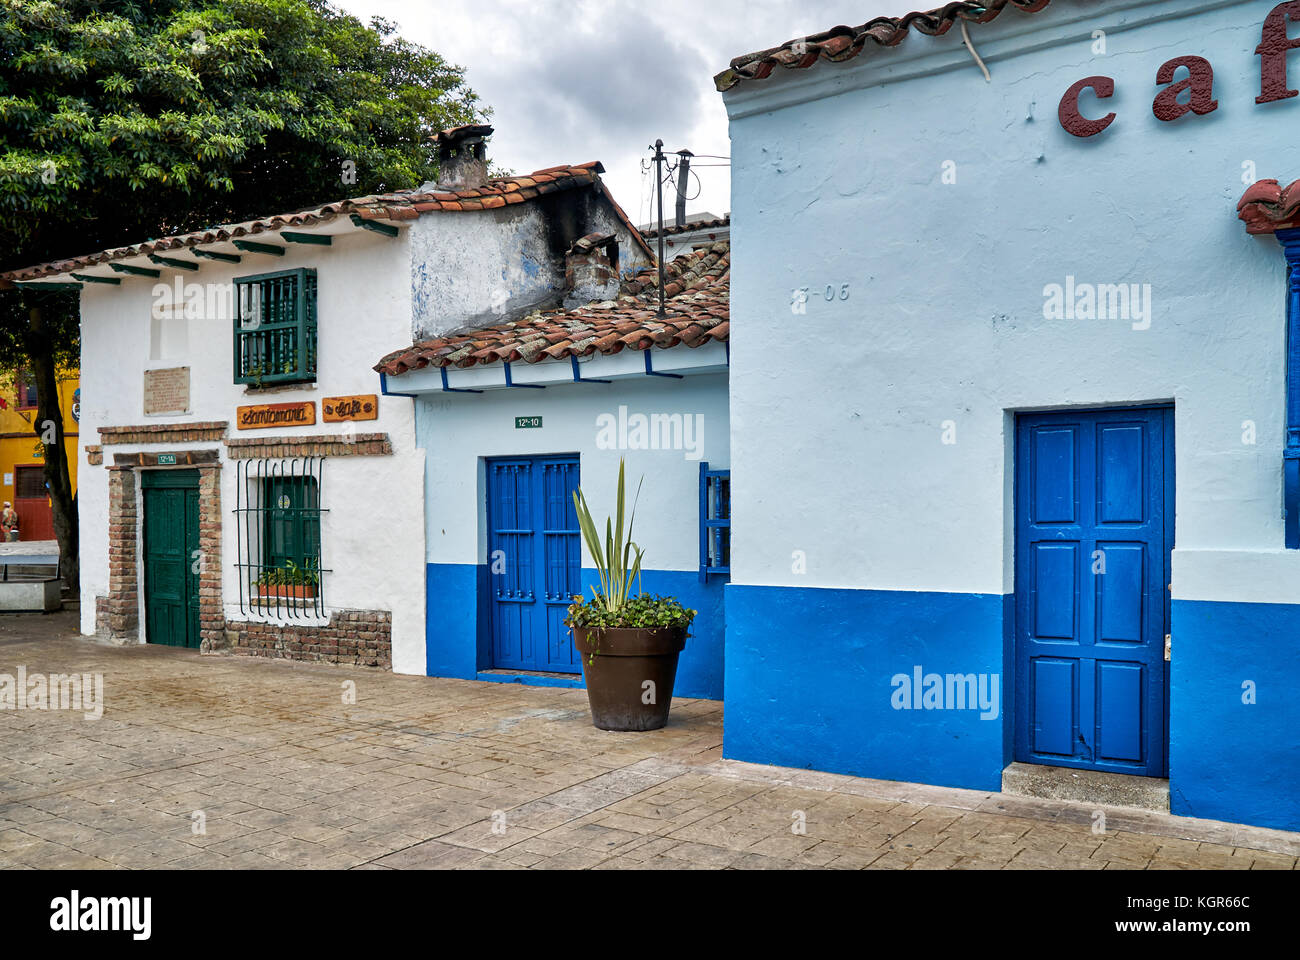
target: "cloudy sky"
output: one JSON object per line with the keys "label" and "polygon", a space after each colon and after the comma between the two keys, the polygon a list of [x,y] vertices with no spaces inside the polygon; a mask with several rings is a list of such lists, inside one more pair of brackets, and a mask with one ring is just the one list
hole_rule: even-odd
{"label": "cloudy sky", "polygon": [[[711,80],[733,57],[842,24],[857,25],[876,17],[936,6],[934,0],[657,0],[337,0],[341,7],[365,20],[377,15],[398,23],[404,36],[431,48],[466,69],[469,83],[494,110],[489,156],[499,165],[520,174],[559,164],[600,160],[606,168],[605,180],[630,216],[640,224],[650,220],[653,180],[641,170],[650,144],[661,138],[667,151],[689,148],[694,154],[729,155],[726,114]],[[724,160],[699,157],[688,211],[729,212],[729,172]],[[673,211],[671,193],[664,202],[669,215]]]}

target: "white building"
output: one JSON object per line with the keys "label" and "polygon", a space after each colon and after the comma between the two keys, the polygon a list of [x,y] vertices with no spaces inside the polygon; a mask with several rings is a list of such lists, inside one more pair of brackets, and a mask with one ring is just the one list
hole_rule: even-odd
{"label": "white building", "polygon": [[1300,187],[1292,137],[1297,110],[1294,5],[1265,0],[1196,2],[995,0],[841,27],[738,58],[716,79],[731,120],[736,307],[746,318],[732,349],[735,558],[728,595],[725,755],[736,759],[989,790],[1007,773],[1072,781],[1070,770],[1145,778],[1182,815],[1300,829],[1300,653]]}
{"label": "white building", "polygon": [[419,190],[347,200],[304,211],[143,243],[10,272],[0,282],[79,287],[82,322],[82,434],[91,441],[80,450],[82,632],[121,640],[231,650],[249,655],[385,665],[401,673],[425,673],[425,459],[417,439],[412,401],[384,394],[369,363],[396,344],[555,304],[573,293],[566,286],[565,255],[576,239],[594,233],[614,238],[628,272],[651,261],[651,253],[602,186],[599,164],[554,168],[528,176],[487,181],[483,141],[491,128],[467,127],[439,134],[443,179]]}

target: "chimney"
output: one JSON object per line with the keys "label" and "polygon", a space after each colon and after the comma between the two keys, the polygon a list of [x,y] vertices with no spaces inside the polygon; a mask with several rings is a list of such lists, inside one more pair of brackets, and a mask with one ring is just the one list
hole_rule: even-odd
{"label": "chimney", "polygon": [[565,255],[565,276],[567,291],[563,304],[567,310],[592,303],[616,299],[620,289],[618,240],[614,234],[599,234],[593,233],[575,241]]}
{"label": "chimney", "polygon": [[439,132],[435,137],[438,148],[439,176],[435,189],[452,191],[473,189],[483,186],[488,180],[485,138],[494,132],[490,125],[464,125]]}

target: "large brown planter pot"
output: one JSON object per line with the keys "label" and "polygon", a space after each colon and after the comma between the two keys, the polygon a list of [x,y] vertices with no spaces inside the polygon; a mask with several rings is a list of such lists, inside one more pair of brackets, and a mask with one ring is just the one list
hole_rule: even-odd
{"label": "large brown planter pot", "polygon": [[[579,651],[594,725],[599,729],[615,731],[645,731],[664,727],[668,719],[679,655],[685,644],[687,628],[615,628],[595,629],[574,627],[575,648]],[[654,702],[644,703],[652,690]],[[648,680],[654,687],[645,686]]]}

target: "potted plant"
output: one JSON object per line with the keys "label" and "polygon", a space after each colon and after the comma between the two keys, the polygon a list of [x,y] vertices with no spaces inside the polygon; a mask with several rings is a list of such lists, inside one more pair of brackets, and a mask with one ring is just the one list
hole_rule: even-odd
{"label": "potted plant", "polygon": [[[571,629],[581,659],[594,725],[601,730],[641,731],[661,728],[667,724],[679,655],[697,611],[684,608],[676,599],[639,593],[643,551],[631,538],[636,502],[628,517],[626,541],[624,537],[625,482],[624,465],[620,460],[615,518],[608,518],[603,544],[581,489],[572,494],[580,528],[600,579],[600,590],[593,586],[590,600],[575,596],[565,621]],[[634,580],[638,594],[631,594]]]}
{"label": "potted plant", "polygon": [[310,599],[315,598],[319,577],[314,561],[308,560],[306,567],[300,567],[290,559],[284,567],[278,567],[262,571],[257,580],[259,599]]}

